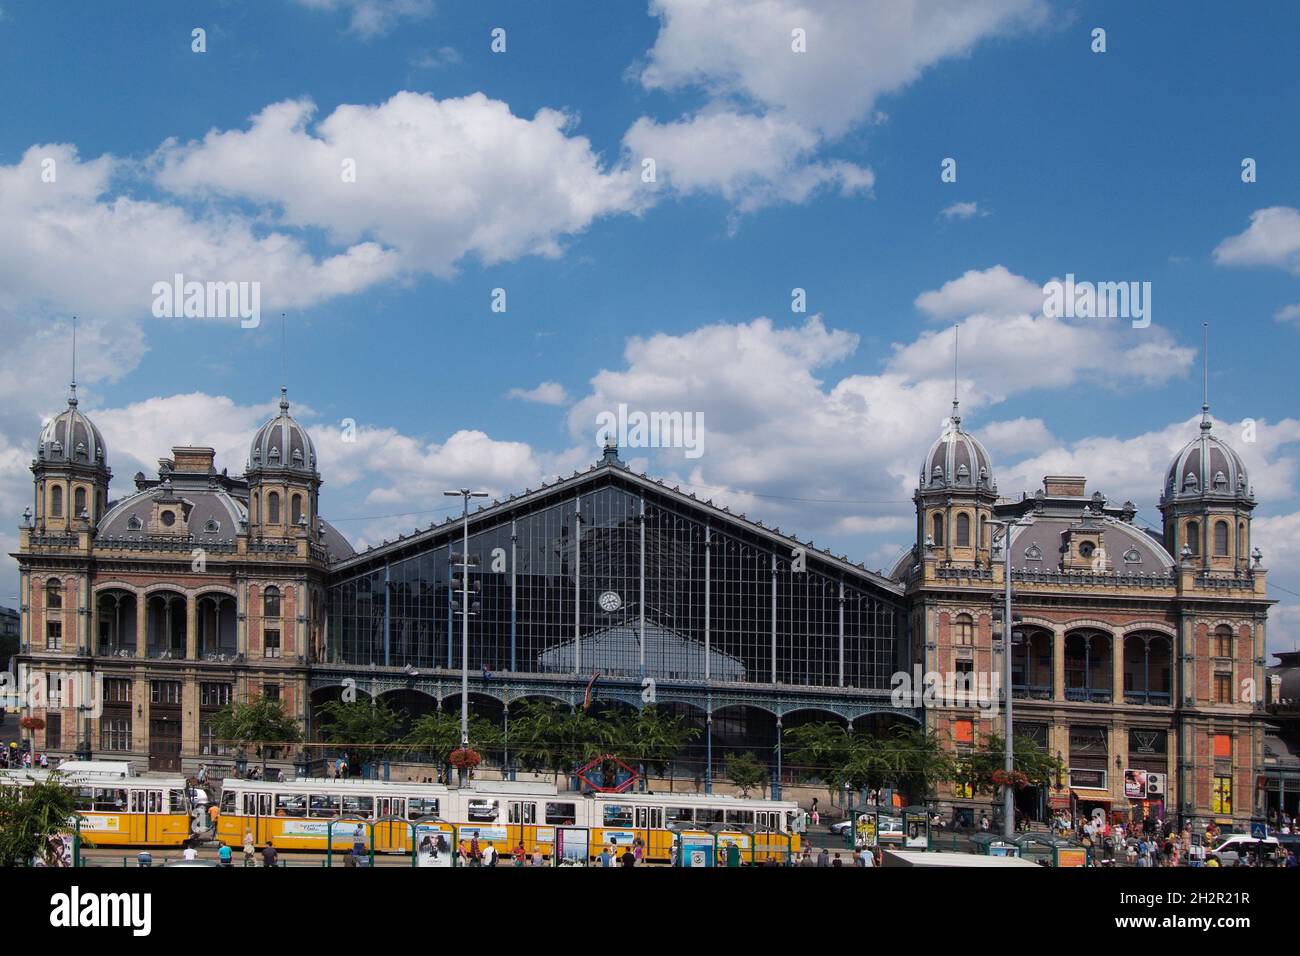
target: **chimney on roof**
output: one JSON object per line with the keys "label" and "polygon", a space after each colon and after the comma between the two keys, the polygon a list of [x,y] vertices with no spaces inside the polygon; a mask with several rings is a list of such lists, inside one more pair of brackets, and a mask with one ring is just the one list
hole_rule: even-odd
{"label": "chimney on roof", "polygon": [[173,447],[173,470],[177,472],[206,475],[215,471],[214,466],[215,454],[214,449],[207,447]]}
{"label": "chimney on roof", "polygon": [[1043,485],[1046,495],[1054,497],[1081,497],[1085,496],[1086,478],[1082,476],[1044,476]]}

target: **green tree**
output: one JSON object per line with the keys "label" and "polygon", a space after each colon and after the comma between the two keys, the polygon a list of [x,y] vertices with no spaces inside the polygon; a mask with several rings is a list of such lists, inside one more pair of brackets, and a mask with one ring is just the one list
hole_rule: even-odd
{"label": "green tree", "polygon": [[[684,751],[689,743],[700,736],[700,729],[690,725],[684,715],[664,713],[653,705],[642,708],[633,715],[623,715],[617,722],[615,752],[630,762],[635,761],[662,777],[666,771],[671,772],[673,759]],[[673,788],[673,781],[670,775],[670,792]]]}
{"label": "green tree", "polygon": [[346,753],[349,766],[359,767],[361,754],[391,744],[397,737],[403,717],[382,701],[365,700],[352,702],[330,701],[317,708],[319,735],[323,741],[340,747]]}
{"label": "green tree", "polygon": [[[960,759],[960,767],[955,779],[971,786],[974,792],[991,794],[1000,791],[1001,787],[993,782],[993,774],[1005,768],[1005,740],[1000,735],[991,734],[982,738],[975,749]],[[1013,746],[1013,767],[1025,774],[1030,785],[1050,786],[1059,774],[1064,772],[1064,764],[1029,737],[1016,736]]]}
{"label": "green tree", "polygon": [[298,721],[286,712],[281,700],[260,697],[247,702],[233,702],[219,710],[212,718],[211,724],[214,736],[224,743],[233,744],[245,752],[252,748],[255,755],[262,760],[264,770],[267,757],[282,745],[302,742],[303,736]]}
{"label": "green tree", "polygon": [[[449,762],[449,755],[461,745],[461,726],[459,714],[442,711],[423,714],[412,723],[410,731],[401,741],[414,753],[436,762],[445,767]],[[493,720],[471,713],[468,723],[470,746],[483,754],[501,750],[503,736],[502,730]]]}
{"label": "green tree", "polygon": [[747,797],[751,790],[763,784],[768,779],[768,768],[751,752],[741,752],[728,755],[724,767],[726,776],[741,792],[742,796]]}
{"label": "green tree", "polygon": [[50,838],[73,829],[77,815],[75,792],[61,783],[59,774],[53,773],[46,780],[27,786],[9,786],[0,788],[0,868],[29,866],[37,857],[47,865],[55,865],[58,852],[50,846]]}
{"label": "green tree", "polygon": [[951,780],[956,772],[956,766],[952,753],[944,747],[939,737],[922,728],[903,725],[896,728],[894,734],[886,740],[885,748],[892,766],[892,781],[907,795],[909,804],[917,804],[928,798],[940,782]]}
{"label": "green tree", "polygon": [[534,772],[552,772],[556,778],[562,773],[567,773],[573,765],[574,756],[567,739],[571,714],[552,700],[524,700],[511,710],[510,735],[511,750],[524,768]]}

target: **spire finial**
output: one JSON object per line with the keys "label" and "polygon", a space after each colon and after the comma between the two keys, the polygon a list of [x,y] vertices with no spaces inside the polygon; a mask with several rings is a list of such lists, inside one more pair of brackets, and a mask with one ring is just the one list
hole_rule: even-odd
{"label": "spire finial", "polygon": [[287,413],[289,406],[289,402],[287,398],[287,387],[282,385],[280,390],[281,392],[281,396],[279,406],[282,412]]}
{"label": "spire finial", "polygon": [[77,316],[72,316],[72,372],[68,402],[69,406],[75,406],[79,403],[76,394],[76,342]]}
{"label": "spire finial", "polygon": [[1208,432],[1212,426],[1209,416],[1208,387],[1208,322],[1203,322],[1203,396],[1201,429]]}
{"label": "spire finial", "polygon": [[959,350],[959,325],[954,325],[954,370],[952,411],[951,420],[954,426],[959,425],[961,420],[959,412],[958,385]]}

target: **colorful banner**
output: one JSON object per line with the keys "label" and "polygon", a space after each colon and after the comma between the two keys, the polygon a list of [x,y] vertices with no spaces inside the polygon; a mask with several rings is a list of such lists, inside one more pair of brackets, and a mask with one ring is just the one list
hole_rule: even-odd
{"label": "colorful banner", "polygon": [[1134,799],[1143,799],[1147,797],[1147,771],[1129,769],[1124,772],[1124,792],[1126,797]]}
{"label": "colorful banner", "polygon": [[442,868],[453,866],[453,833],[450,825],[430,824],[417,824],[415,830],[417,850],[417,866]]}
{"label": "colorful banner", "polygon": [[122,828],[120,815],[87,815],[82,817],[80,827],[80,832],[121,832]]}
{"label": "colorful banner", "polygon": [[[281,824],[281,831],[284,836],[305,837],[312,837],[324,840],[330,833],[330,821],[315,821],[282,819]],[[356,841],[355,834],[358,824],[347,822],[334,824],[330,840],[333,844],[352,846]],[[368,845],[368,827],[361,825],[360,841]]]}

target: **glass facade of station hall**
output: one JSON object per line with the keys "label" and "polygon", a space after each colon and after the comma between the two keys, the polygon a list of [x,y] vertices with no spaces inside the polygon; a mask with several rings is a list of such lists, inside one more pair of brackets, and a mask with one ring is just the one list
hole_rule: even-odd
{"label": "glass facade of station hall", "polygon": [[[583,675],[833,688],[888,689],[898,655],[899,601],[866,574],[809,552],[804,571],[794,569],[791,543],[760,532],[720,510],[609,467],[471,515],[469,555],[478,561],[470,576],[479,583],[479,613],[470,620],[470,668],[474,671]],[[461,521],[452,521],[420,535],[354,558],[331,572],[326,662],[347,665],[459,669],[460,621],[452,606],[452,553],[462,550]]]}

